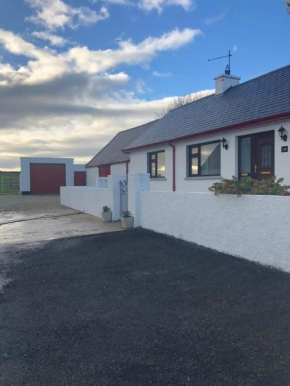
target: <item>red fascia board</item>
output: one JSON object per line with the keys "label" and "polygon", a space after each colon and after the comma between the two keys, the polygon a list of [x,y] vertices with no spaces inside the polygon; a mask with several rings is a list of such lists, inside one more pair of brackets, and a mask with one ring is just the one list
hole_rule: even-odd
{"label": "red fascia board", "polygon": [[248,121],[241,122],[234,124],[213,129],[208,130],[200,133],[192,134],[186,136],[178,137],[165,141],[156,142],[151,144],[145,145],[140,146],[123,150],[124,153],[130,153],[130,151],[138,150],[144,148],[156,146],[163,144],[167,144],[170,142],[176,142],[181,141],[192,138],[200,137],[221,132],[228,132],[237,130],[242,127],[246,129],[246,128],[250,126],[254,127],[263,124],[278,122],[284,119],[290,118],[290,111],[282,113],[262,118],[253,119]]}

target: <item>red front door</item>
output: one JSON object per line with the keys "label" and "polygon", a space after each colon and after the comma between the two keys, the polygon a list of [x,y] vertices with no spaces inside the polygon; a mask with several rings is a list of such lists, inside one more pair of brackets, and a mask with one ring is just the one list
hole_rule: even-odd
{"label": "red front door", "polygon": [[30,190],[32,194],[60,194],[60,186],[66,186],[66,171],[65,164],[30,164],[30,182],[31,188]]}
{"label": "red front door", "polygon": [[75,171],[77,172],[74,172],[74,186],[86,186],[86,172],[79,171]]}

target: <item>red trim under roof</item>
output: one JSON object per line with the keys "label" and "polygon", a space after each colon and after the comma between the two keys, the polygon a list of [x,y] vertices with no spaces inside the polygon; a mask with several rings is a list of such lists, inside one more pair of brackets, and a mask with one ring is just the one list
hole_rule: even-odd
{"label": "red trim under roof", "polygon": [[92,168],[105,166],[109,166],[117,164],[127,163],[131,161],[129,160],[124,160],[126,161],[113,162],[109,164],[102,164],[91,166],[86,165],[86,168]]}
{"label": "red trim under roof", "polygon": [[213,134],[221,132],[234,131],[242,127],[247,128],[249,125],[254,127],[263,124],[269,123],[278,122],[284,119],[290,118],[290,111],[285,112],[266,117],[254,119],[230,125],[208,130],[202,132],[181,137],[177,137],[169,140],[156,142],[151,144],[145,145],[140,146],[123,150],[124,153],[128,153],[132,150],[136,150],[140,149],[154,146],[162,144],[167,144],[170,142],[175,142],[180,141],[191,138],[204,136],[209,134]]}

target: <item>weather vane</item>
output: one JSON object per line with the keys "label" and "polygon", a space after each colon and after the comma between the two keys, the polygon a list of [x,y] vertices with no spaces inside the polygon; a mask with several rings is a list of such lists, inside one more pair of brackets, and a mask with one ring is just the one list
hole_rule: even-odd
{"label": "weather vane", "polygon": [[231,57],[232,55],[230,49],[228,55],[217,57],[212,59],[208,59],[208,63],[210,61],[218,60],[224,58],[228,58],[228,65],[227,65],[225,70],[225,74],[230,75],[231,73]]}

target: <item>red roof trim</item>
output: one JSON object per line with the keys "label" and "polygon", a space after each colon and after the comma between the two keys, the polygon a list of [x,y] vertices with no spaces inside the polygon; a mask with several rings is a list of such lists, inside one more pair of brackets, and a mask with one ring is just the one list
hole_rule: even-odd
{"label": "red roof trim", "polygon": [[230,125],[208,130],[200,133],[192,134],[182,137],[178,137],[165,141],[156,142],[151,144],[145,145],[140,146],[123,150],[124,153],[130,152],[132,150],[136,150],[140,149],[154,146],[162,144],[166,144],[169,142],[175,142],[180,141],[191,138],[204,136],[209,134],[213,134],[221,132],[234,131],[242,127],[247,128],[249,125],[254,127],[263,124],[275,122],[278,122],[286,118],[290,118],[290,111],[286,111],[288,112],[281,113],[266,117],[262,118],[258,118]]}

